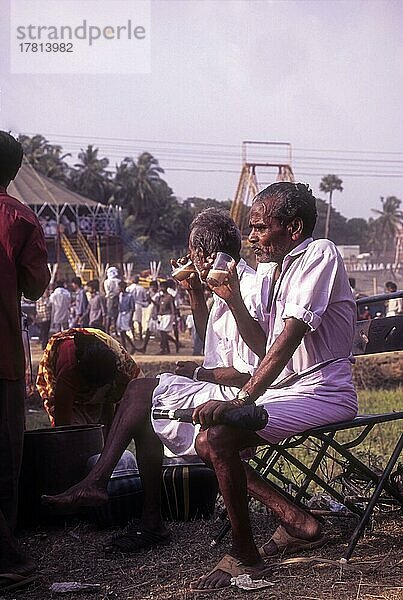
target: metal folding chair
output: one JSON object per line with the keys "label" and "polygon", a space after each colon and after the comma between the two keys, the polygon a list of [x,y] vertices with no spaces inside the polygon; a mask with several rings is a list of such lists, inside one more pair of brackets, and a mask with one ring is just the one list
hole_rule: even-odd
{"label": "metal folding chair", "polygon": [[[403,448],[403,412],[394,412],[381,414],[359,415],[353,420],[315,428],[289,438],[276,445],[270,445],[258,451],[250,463],[260,475],[289,499],[305,508],[309,506],[318,490],[322,490],[336,502],[343,505],[358,516],[358,523],[351,537],[347,548],[340,560],[344,562],[349,560],[377,504],[394,504],[403,505],[403,497],[391,475]],[[354,354],[359,355],[403,350],[403,314],[395,316],[357,322],[354,346]],[[375,426],[386,427],[397,420],[401,426],[394,447],[387,459],[386,465],[380,469],[359,456],[360,447],[366,439]],[[403,291],[360,299],[357,304],[377,303],[403,296]],[[219,532],[212,541],[213,545],[217,544],[231,528],[223,513],[223,523]],[[359,486],[352,493],[348,478],[355,478],[365,482],[363,494]],[[353,438],[346,441],[336,439],[339,432],[352,432]],[[327,466],[330,462],[338,472],[333,476],[328,472]],[[352,449],[358,449],[358,453],[353,453]]]}

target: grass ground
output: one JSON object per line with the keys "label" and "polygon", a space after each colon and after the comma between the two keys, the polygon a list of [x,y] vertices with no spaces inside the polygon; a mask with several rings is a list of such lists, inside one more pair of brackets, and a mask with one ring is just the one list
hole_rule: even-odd
{"label": "grass ground", "polygon": [[[210,548],[210,541],[218,531],[219,523],[212,519],[208,521],[179,522],[170,524],[174,541],[168,546],[133,556],[120,555],[109,558],[101,549],[114,530],[97,530],[94,525],[77,520],[67,520],[58,526],[39,527],[21,532],[21,540],[26,550],[37,562],[42,572],[42,578],[22,592],[5,595],[5,599],[43,600],[57,597],[48,589],[53,582],[74,581],[100,584],[100,590],[95,594],[84,593],[78,596],[84,600],[90,600],[94,598],[124,600],[187,600],[199,595],[189,592],[189,583],[212,568],[229,548],[229,536],[218,547]],[[337,560],[342,556],[349,533],[354,526],[354,519],[328,518],[324,524],[328,545],[308,554],[309,559],[317,560],[273,563],[270,578],[274,586],[261,592],[242,592],[234,588],[214,593],[213,597],[233,599],[246,595],[250,600],[403,600],[403,559],[402,510],[375,514],[373,527],[359,543],[350,563],[342,571]],[[402,392],[398,390],[360,391],[360,412],[388,412],[401,409]],[[276,525],[259,505],[253,505],[252,523],[257,545],[267,540]],[[391,423],[386,434],[374,434],[369,450],[382,461],[390,449],[394,439],[399,432],[397,423]],[[48,426],[47,417],[35,403],[27,414],[28,429]],[[144,371],[150,375],[172,368],[172,364],[155,357],[151,359],[141,358]],[[65,600],[74,600],[75,594],[64,594]],[[181,351],[180,358],[186,357],[187,347]]]}

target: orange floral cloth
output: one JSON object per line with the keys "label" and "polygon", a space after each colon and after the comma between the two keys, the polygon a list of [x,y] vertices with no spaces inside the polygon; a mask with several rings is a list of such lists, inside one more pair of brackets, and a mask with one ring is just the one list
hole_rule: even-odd
{"label": "orange floral cloth", "polygon": [[[141,373],[140,368],[119,342],[101,330],[90,328],[72,328],[53,335],[50,339],[44,351],[42,359],[39,364],[37,377],[36,386],[44,404],[45,409],[53,427],[54,425],[54,413],[56,378],[56,374],[55,370],[58,352],[58,347],[63,340],[70,339],[74,339],[75,333],[80,332],[88,335],[92,335],[108,346],[113,352],[116,358],[118,374],[113,383],[112,388],[103,401],[106,403],[118,403],[123,395],[129,381],[138,377]],[[91,403],[90,396],[87,403]]]}

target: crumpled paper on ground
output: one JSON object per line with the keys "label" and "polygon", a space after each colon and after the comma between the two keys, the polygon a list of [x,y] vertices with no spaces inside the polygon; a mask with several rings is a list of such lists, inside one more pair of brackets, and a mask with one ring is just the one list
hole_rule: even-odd
{"label": "crumpled paper on ground", "polygon": [[274,583],[264,579],[252,579],[249,574],[243,574],[231,578],[231,585],[232,585],[244,590],[253,590],[267,588],[275,585]]}

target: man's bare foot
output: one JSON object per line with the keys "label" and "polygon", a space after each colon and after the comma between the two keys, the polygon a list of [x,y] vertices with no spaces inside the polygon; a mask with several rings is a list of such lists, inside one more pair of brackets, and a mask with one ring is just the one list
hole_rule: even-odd
{"label": "man's bare foot", "polygon": [[263,578],[267,571],[267,565],[261,560],[252,565],[246,565],[236,558],[227,554],[221,560],[208,574],[191,583],[190,589],[193,591],[204,591],[217,590],[229,587],[231,584],[231,579],[240,575],[249,574],[252,579],[259,579]]}
{"label": "man's bare foot", "polygon": [[98,487],[93,484],[84,485],[83,482],[73,486],[64,492],[60,494],[52,496],[48,495],[42,495],[41,500],[43,504],[61,512],[74,512],[81,507],[88,507],[99,506],[106,503],[108,500],[108,495],[105,489]]}

